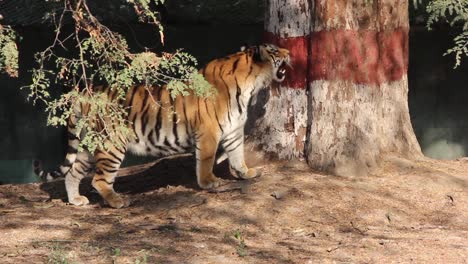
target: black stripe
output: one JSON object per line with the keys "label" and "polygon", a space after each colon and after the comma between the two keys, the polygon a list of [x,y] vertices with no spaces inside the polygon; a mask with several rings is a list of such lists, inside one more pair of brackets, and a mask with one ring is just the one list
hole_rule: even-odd
{"label": "black stripe", "polygon": [[240,59],[241,58],[237,58],[233,64],[233,66],[230,72],[228,73],[232,75],[236,70],[238,66],[238,63]]}
{"label": "black stripe", "polygon": [[151,145],[156,146],[156,143],[154,139],[155,130],[153,129],[152,129],[149,134],[148,138],[150,142]]}
{"label": "black stripe", "polygon": [[[177,128],[177,113],[173,113],[173,120],[172,124],[173,128],[172,131],[173,129],[173,134],[175,138],[175,144],[178,145],[179,145],[179,138]],[[175,110],[175,106],[174,104],[174,108]]]}
{"label": "black stripe", "polygon": [[211,115],[209,111],[207,101],[209,99],[205,98],[204,101],[206,111],[208,116],[211,118]]}
{"label": "black stripe", "polygon": [[[136,135],[136,122],[137,114],[135,113],[132,120],[132,126],[133,130],[135,133]],[[137,137],[136,141],[139,142],[139,138]]]}
{"label": "black stripe", "polygon": [[[234,134],[235,135],[237,135],[239,130],[243,129],[242,130],[245,128],[243,126],[239,126],[241,127],[238,127],[235,129],[229,132],[227,132],[229,133],[225,135],[225,139],[226,138]],[[233,139],[235,137],[234,135]]]}
{"label": "black stripe", "polygon": [[197,141],[203,136],[203,132],[199,132],[199,135],[197,132],[194,136],[195,140],[197,140]]}
{"label": "black stripe", "polygon": [[[122,149],[117,148],[119,147],[114,146],[115,150],[123,155],[125,154],[126,150],[126,148]],[[109,152],[110,155],[112,152]]]}
{"label": "black stripe", "polygon": [[231,120],[231,96],[228,84],[226,82],[222,76],[220,76],[220,77],[224,84],[226,88],[226,93],[227,91],[228,98],[227,103],[228,101],[228,108],[227,110],[228,114],[228,119],[230,124]]}
{"label": "black stripe", "polygon": [[145,131],[146,133],[148,119],[148,115],[149,106],[147,103],[149,96],[149,91],[145,90],[145,94],[140,111],[141,113],[142,111],[141,118],[141,123],[142,135],[144,136],[146,135]]}
{"label": "black stripe", "polygon": [[167,149],[159,145],[149,145],[149,146],[157,151],[162,152],[167,152]]}
{"label": "black stripe", "polygon": [[67,168],[72,166],[73,163],[67,159],[65,159],[64,163],[60,166],[64,167],[68,167]]}
{"label": "black stripe", "polygon": [[81,166],[85,167],[89,167],[90,165],[88,162],[83,160],[77,159],[76,162],[78,162]]}
{"label": "black stripe", "polygon": [[159,142],[160,135],[160,131],[162,124],[162,119],[161,115],[162,109],[162,105],[161,98],[162,94],[161,94],[163,89],[164,88],[160,87],[159,88],[156,100],[159,102],[160,106],[159,106],[157,115],[156,120],[155,128],[157,140]]}
{"label": "black stripe", "polygon": [[245,79],[246,81],[251,74],[253,70],[253,64],[250,64],[250,68],[248,74],[247,74]]}
{"label": "black stripe", "polygon": [[118,171],[118,166],[116,169],[115,164],[109,164],[109,163],[104,161],[104,162],[99,163],[99,166],[104,169],[109,170],[117,169]]}
{"label": "black stripe", "polygon": [[117,165],[121,163],[121,162],[113,160],[114,159],[106,158],[98,158],[96,161],[96,163],[103,162],[103,161],[107,161],[109,162]]}
{"label": "black stripe", "polygon": [[111,185],[115,184],[114,183],[114,181],[108,182],[106,179],[102,178],[103,179],[98,179],[94,180],[97,182],[98,181],[103,181],[108,184]]}
{"label": "black stripe", "polygon": [[235,150],[242,144],[243,144],[243,142],[241,139],[240,141],[236,146],[231,149],[228,149],[228,147],[223,148],[228,152],[231,152]]}
{"label": "black stripe", "polygon": [[184,146],[179,146],[185,151],[194,149],[193,148],[193,146],[189,144],[190,145]]}
{"label": "black stripe", "polygon": [[75,134],[70,132],[71,131],[67,131],[68,140],[77,140],[79,139]]}
{"label": "black stripe", "polygon": [[76,163],[77,162],[82,165],[82,166],[87,167],[89,166],[89,162],[84,160],[76,159]]}
{"label": "black stripe", "polygon": [[[117,159],[119,163],[122,163],[123,159],[121,158],[120,158],[112,152],[108,152],[108,154],[112,156],[113,158]],[[122,153],[121,151],[116,148],[118,151]]]}
{"label": "black stripe", "polygon": [[214,80],[216,79],[215,74],[216,76],[216,66],[214,66],[213,69],[212,73],[213,77],[213,81]]}
{"label": "black stripe", "polygon": [[[84,175],[86,174],[84,170],[82,170],[77,167],[75,167],[75,169],[79,174]],[[70,171],[73,172],[73,171],[74,170]]]}
{"label": "black stripe", "polygon": [[222,140],[223,146],[227,146],[224,144],[228,144],[228,146],[238,139],[239,138],[237,134],[235,134],[232,138],[228,138],[227,136]]}
{"label": "black stripe", "polygon": [[255,87],[251,90],[250,95],[249,99],[250,97],[249,101],[253,96],[254,92],[256,92],[256,87]]}
{"label": "black stripe", "polygon": [[200,97],[197,97],[198,111],[197,110],[198,114],[198,119],[201,125],[201,114],[200,101]]}
{"label": "black stripe", "polygon": [[149,118],[148,111],[149,107],[148,106],[142,114],[141,120],[142,134],[144,138],[146,134],[146,130],[148,129],[148,124]]}
{"label": "black stripe", "polygon": [[160,132],[162,124],[162,120],[161,115],[162,109],[161,106],[158,110],[157,116],[156,119],[156,124],[155,128],[157,140],[158,142],[160,137]]}
{"label": "black stripe", "polygon": [[223,64],[219,67],[218,76],[222,77],[220,76],[223,76],[223,72],[225,71],[223,71],[225,64]]}
{"label": "black stripe", "polygon": [[172,146],[174,145],[171,145],[170,141],[169,143],[167,136],[164,140],[163,144],[169,149],[173,151],[177,152],[180,151]]}
{"label": "black stripe", "polygon": [[132,106],[133,104],[134,97],[136,93],[137,92],[139,87],[135,86],[132,92],[130,99],[128,103],[129,106]]}
{"label": "black stripe", "polygon": [[68,145],[67,147],[67,151],[65,152],[73,154],[78,152],[77,149],[72,146]]}
{"label": "black stripe", "polygon": [[64,174],[60,172],[56,171],[52,171],[54,172],[48,173],[51,177],[56,178],[64,176]]}
{"label": "black stripe", "polygon": [[118,171],[118,169],[113,168],[115,169],[108,169],[104,167],[102,168],[105,172],[110,173],[114,173]]}
{"label": "black stripe", "polygon": [[187,136],[189,136],[189,131],[188,124],[189,126],[189,121],[187,117],[185,104],[185,100],[182,99],[183,110],[184,120],[185,128]]}
{"label": "black stripe", "polygon": [[241,91],[241,90],[238,84],[237,78],[235,76],[234,80],[235,79],[237,91],[236,89],[236,99],[238,107],[239,113],[240,114],[242,114],[242,110],[239,99],[240,99]]}
{"label": "black stripe", "polygon": [[217,107],[213,106],[215,114],[215,117],[217,121],[219,127],[223,134],[224,134],[224,131],[219,120],[216,108]]}
{"label": "black stripe", "polygon": [[79,177],[79,175],[75,175],[73,172],[73,171],[74,170],[70,171],[70,176],[72,176],[72,177],[80,180],[82,177]]}

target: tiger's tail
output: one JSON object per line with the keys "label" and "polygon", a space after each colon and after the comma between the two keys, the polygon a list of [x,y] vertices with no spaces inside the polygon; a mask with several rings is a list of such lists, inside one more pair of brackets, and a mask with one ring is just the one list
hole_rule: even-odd
{"label": "tiger's tail", "polygon": [[43,168],[43,164],[41,160],[33,160],[33,165],[32,163],[34,173],[42,179],[40,180],[47,182],[52,181],[58,178],[63,178],[70,170],[77,159],[79,142],[79,138],[77,135],[82,131],[77,131],[76,124],[82,112],[75,110],[75,115],[73,115],[69,118],[67,126],[67,131],[68,145],[64,162],[56,169],[52,171],[45,171]]}

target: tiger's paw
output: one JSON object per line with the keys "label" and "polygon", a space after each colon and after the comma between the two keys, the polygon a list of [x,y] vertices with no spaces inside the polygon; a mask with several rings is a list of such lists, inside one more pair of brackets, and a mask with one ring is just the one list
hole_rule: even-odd
{"label": "tiger's paw", "polygon": [[246,173],[242,175],[241,176],[242,179],[249,179],[253,178],[260,177],[262,173],[262,168],[256,167],[258,168],[249,168],[247,172],[248,173]]}
{"label": "tiger's paw", "polygon": [[216,177],[217,176],[212,175],[211,177],[207,177],[198,181],[199,186],[203,189],[213,189],[218,187],[222,185],[223,184],[223,180]]}
{"label": "tiger's paw", "polygon": [[250,179],[255,178],[261,176],[262,172],[262,169],[260,168],[248,168],[246,172],[242,172],[238,171],[231,167],[230,168],[231,174],[236,178],[246,179]]}
{"label": "tiger's paw", "polygon": [[78,196],[73,198],[69,198],[69,203],[77,206],[81,206],[89,204],[89,201],[87,197],[83,196]]}
{"label": "tiger's paw", "polygon": [[118,194],[114,193],[115,194],[110,195],[106,200],[108,204],[112,207],[117,209],[127,207],[130,205],[130,200],[127,198]]}

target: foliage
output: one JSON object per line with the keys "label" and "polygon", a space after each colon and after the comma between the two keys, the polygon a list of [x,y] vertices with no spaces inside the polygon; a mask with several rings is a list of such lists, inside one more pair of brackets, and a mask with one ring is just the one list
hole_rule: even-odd
{"label": "foliage", "polygon": [[236,251],[240,257],[243,257],[247,255],[246,249],[246,245],[244,239],[244,237],[241,231],[239,230],[235,230],[233,233],[233,237],[237,240],[238,244]]}
{"label": "foliage", "polygon": [[[164,53],[159,55],[149,51],[138,53],[132,53],[124,37],[106,26],[91,12],[86,0],[56,0],[63,4],[62,8],[55,8],[46,16],[55,26],[55,37],[53,43],[43,51],[36,54],[37,68],[32,70],[32,83],[26,87],[29,91],[29,99],[35,103],[40,100],[45,103],[48,116],[48,125],[67,125],[67,120],[72,117],[80,117],[76,129],[79,138],[81,129],[87,132],[81,140],[80,150],[85,148],[92,152],[97,148],[106,148],[111,145],[121,146],[123,137],[128,139],[134,136],[127,118],[127,111],[120,102],[124,100],[128,90],[135,84],[143,84],[149,91],[153,85],[166,85],[172,96],[187,95],[192,91],[196,95],[206,97],[212,95],[213,89],[198,72],[196,59],[185,52],[178,51],[173,54]],[[18,69],[16,48],[13,31],[3,26],[0,41],[1,55],[0,66],[11,75]],[[151,8],[164,0],[126,0],[134,9],[141,22],[149,23],[158,27],[160,40],[164,41],[163,27],[158,20],[157,12]],[[104,95],[98,84],[105,84],[117,95],[112,99]],[[51,91],[54,85],[67,88],[59,98],[53,98]],[[65,25],[71,23],[74,31],[66,33]],[[86,112],[80,112],[80,105],[90,109]]]}
{"label": "foliage", "polygon": [[147,264],[148,262],[148,255],[146,251],[144,250],[140,250],[138,253],[140,256],[137,257],[134,262],[136,264]]}
{"label": "foliage", "polygon": [[239,229],[235,229],[235,230],[224,234],[224,239],[227,240],[231,240],[232,237],[237,245],[236,247],[236,251],[239,257],[245,257],[247,254],[247,247],[245,243],[245,240],[243,232]]}
{"label": "foliage", "polygon": [[68,255],[66,251],[64,249],[62,245],[58,243],[54,243],[51,247],[51,251],[48,257],[48,263],[53,264],[66,264],[71,263],[68,257]]}
{"label": "foliage", "polygon": [[1,71],[5,72],[12,77],[18,77],[18,50],[15,42],[16,40],[16,33],[11,27],[5,26],[0,25],[0,67]]}
{"label": "foliage", "polygon": [[121,249],[119,248],[112,248],[111,251],[112,263],[117,263],[117,259],[121,254]]}
{"label": "foliage", "polygon": [[462,56],[468,56],[468,0],[431,0],[427,6],[426,9],[429,14],[429,17],[427,23],[427,28],[431,29],[434,24],[438,22],[447,22],[453,27],[459,25],[462,27],[462,32],[454,38],[455,45],[447,51],[444,55],[453,54],[455,55],[455,63],[454,68],[458,67],[461,63]]}

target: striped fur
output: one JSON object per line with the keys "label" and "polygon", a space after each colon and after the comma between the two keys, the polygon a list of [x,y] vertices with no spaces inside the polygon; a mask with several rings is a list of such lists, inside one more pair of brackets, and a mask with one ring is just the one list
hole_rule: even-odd
{"label": "striped fur", "polygon": [[[229,161],[231,167],[237,176],[244,179],[259,176],[259,171],[247,167],[244,160],[244,126],[247,119],[247,108],[250,100],[261,88],[269,86],[273,80],[279,82],[284,81],[286,64],[289,64],[289,52],[270,44],[265,44],[245,49],[229,56],[211,61],[200,71],[208,82],[218,91],[214,97],[205,99],[193,95],[181,96],[172,99],[165,87],[154,87],[147,89],[143,86],[134,86],[127,94],[124,104],[130,108],[128,118],[137,137],[135,140],[121,139],[125,148],[110,147],[107,151],[98,150],[92,155],[86,152],[77,152],[79,140],[75,126],[81,114],[87,111],[85,106],[75,110],[76,114],[70,118],[68,125],[68,148],[65,161],[56,172],[48,173],[42,171],[38,163],[34,164],[36,173],[47,181],[59,176],[64,176],[69,202],[76,205],[84,205],[90,203],[86,197],[80,195],[78,189],[81,179],[88,175],[94,175],[92,185],[111,206],[117,208],[129,206],[128,200],[115,192],[113,186],[115,177],[127,150],[140,155],[165,156],[195,151],[197,180],[200,187],[205,189],[219,186],[220,180],[212,173],[217,149],[222,148]],[[104,89],[108,96],[112,97],[112,90]]]}

